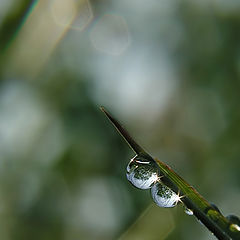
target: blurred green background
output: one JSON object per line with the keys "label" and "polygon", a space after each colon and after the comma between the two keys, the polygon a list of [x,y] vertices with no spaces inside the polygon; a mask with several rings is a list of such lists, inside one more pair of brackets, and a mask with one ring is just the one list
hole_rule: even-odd
{"label": "blurred green background", "polygon": [[240,215],[239,201],[240,197],[240,147],[240,113],[239,109],[240,87],[240,1],[204,0],[200,1],[182,0],[107,0],[103,1],[97,0],[1,0],[0,5],[0,238],[4,240],[12,239],[105,240],[115,239],[130,240],[216,239],[194,217],[186,216],[181,205],[171,209],[161,209],[153,205],[149,192],[136,189],[126,181],[125,169],[128,162],[134,155],[100,111],[98,106],[103,105],[124,124],[134,138],[150,153],[168,164],[198,190],[204,197],[218,206],[224,215],[233,214]]}

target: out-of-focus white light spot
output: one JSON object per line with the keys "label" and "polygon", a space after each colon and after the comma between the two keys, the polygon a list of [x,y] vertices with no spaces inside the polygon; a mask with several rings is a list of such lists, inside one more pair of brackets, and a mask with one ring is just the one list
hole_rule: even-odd
{"label": "out-of-focus white light spot", "polygon": [[54,0],[51,7],[53,16],[56,23],[65,27],[73,28],[77,30],[83,30],[90,22],[93,18],[93,14],[90,2],[87,0]]}
{"label": "out-of-focus white light spot", "polygon": [[97,21],[90,34],[90,38],[94,47],[98,50],[106,53],[112,55],[120,55],[128,46],[130,42],[130,38],[128,29],[127,24],[123,17],[115,15],[107,14],[106,14]]}
{"label": "out-of-focus white light spot", "polygon": [[95,100],[107,106],[113,104],[114,108],[128,115],[128,117],[135,116],[137,115],[140,119],[147,121],[151,121],[164,111],[177,85],[177,79],[173,63],[169,59],[163,50],[160,56],[156,56],[153,52],[149,52],[140,44],[135,50],[130,52],[124,57],[124,61],[113,61],[112,59],[104,58],[97,62],[94,74],[96,74],[96,87],[98,88],[94,93]]}
{"label": "out-of-focus white light spot", "polygon": [[75,198],[72,199],[72,210],[69,211],[68,223],[71,227],[71,229],[80,229],[85,232],[86,232],[88,236],[92,236],[92,239],[101,239],[99,238],[108,239],[112,239],[114,234],[119,230],[119,228],[126,218],[131,211],[133,207],[129,201],[126,191],[122,184],[114,179],[94,178],[87,178],[86,180],[81,182],[80,191],[76,193]]}
{"label": "out-of-focus white light spot", "polygon": [[81,0],[79,1],[78,2],[78,12],[75,18],[73,23],[71,24],[71,28],[73,28],[79,30],[84,30],[89,24],[92,21],[93,17],[93,13],[91,5],[89,1],[87,0]]}
{"label": "out-of-focus white light spot", "polygon": [[24,84],[21,84],[15,81],[10,81],[4,84],[3,83],[0,93],[0,152],[2,157],[14,157],[20,158],[30,150],[31,150],[36,142],[39,132],[47,123],[52,114],[49,113],[41,101],[32,90],[30,87]]}
{"label": "out-of-focus white light spot", "polygon": [[[117,228],[118,222],[118,218],[114,212],[114,207],[111,196],[111,192],[108,185],[101,180],[97,182],[92,181],[83,189],[83,193],[84,193],[80,199],[79,206],[81,215],[85,221],[85,227],[89,226],[99,230],[106,231],[112,230]],[[104,220],[103,218],[104,215]]]}
{"label": "out-of-focus white light spot", "polygon": [[51,7],[53,16],[56,23],[64,26],[69,25],[70,25],[76,15],[77,11],[76,6],[77,8],[75,1],[71,0],[54,0]]}
{"label": "out-of-focus white light spot", "polygon": [[146,110],[150,116],[158,115],[164,108],[168,102],[169,98],[171,94],[175,88],[175,81],[174,77],[170,71],[169,67],[166,62],[162,62],[158,61],[159,66],[156,66],[156,63],[152,63],[152,66],[150,66],[151,63],[147,64],[147,58],[145,63],[142,58],[139,62],[136,58],[136,62],[131,64],[131,67],[126,69],[125,70],[119,80],[117,84],[117,88],[119,99],[118,99],[120,108],[123,110],[127,110],[126,107],[127,105],[131,115],[132,108],[133,109],[142,114],[142,118],[146,118]]}

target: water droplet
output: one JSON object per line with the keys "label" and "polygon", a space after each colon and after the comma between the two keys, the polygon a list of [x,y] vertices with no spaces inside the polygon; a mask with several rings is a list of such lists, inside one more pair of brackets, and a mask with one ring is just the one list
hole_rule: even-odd
{"label": "water droplet", "polygon": [[184,208],[184,212],[188,215],[191,215],[189,216],[193,215],[193,211],[185,206]]}
{"label": "water droplet", "polygon": [[168,208],[176,206],[179,203],[177,202],[181,202],[181,197],[173,191],[168,187],[159,182],[155,183],[151,189],[151,191],[152,197],[154,201],[158,206]]}
{"label": "water droplet", "polygon": [[240,225],[240,221],[239,217],[238,217],[234,215],[228,215],[226,218],[231,222],[235,224]]}
{"label": "water droplet", "polygon": [[230,228],[231,231],[240,231],[240,220],[237,216],[233,215],[228,215],[226,218],[232,223],[229,228]]}
{"label": "water droplet", "polygon": [[152,160],[153,161],[137,156],[135,156],[129,163],[127,167],[127,173],[126,175],[128,180],[136,187],[142,189],[149,189],[159,178],[159,170],[157,164]]}
{"label": "water droplet", "polygon": [[220,213],[220,210],[219,209],[215,204],[211,203],[210,204],[214,210],[215,210]]}

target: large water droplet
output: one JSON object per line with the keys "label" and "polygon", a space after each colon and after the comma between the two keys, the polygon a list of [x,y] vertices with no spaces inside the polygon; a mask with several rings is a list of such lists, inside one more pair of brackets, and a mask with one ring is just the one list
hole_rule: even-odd
{"label": "large water droplet", "polygon": [[173,207],[177,205],[180,200],[181,202],[181,197],[173,191],[168,187],[159,182],[155,183],[151,189],[151,191],[152,197],[154,201],[158,206],[168,208]]}
{"label": "large water droplet", "polygon": [[126,175],[128,180],[136,187],[142,189],[148,189],[158,180],[159,170],[157,164],[152,160],[148,160],[138,156],[135,156],[129,163],[127,167],[127,173]]}
{"label": "large water droplet", "polygon": [[184,212],[188,215],[191,215],[189,216],[193,215],[193,211],[185,206],[184,208]]}

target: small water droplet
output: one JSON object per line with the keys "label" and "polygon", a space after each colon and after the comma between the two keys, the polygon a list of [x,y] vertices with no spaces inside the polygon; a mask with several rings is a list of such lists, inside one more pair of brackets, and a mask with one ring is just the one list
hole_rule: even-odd
{"label": "small water droplet", "polygon": [[240,225],[240,221],[239,217],[238,217],[234,215],[228,215],[226,218],[231,222],[235,224]]}
{"label": "small water droplet", "polygon": [[240,220],[237,216],[233,215],[228,215],[226,218],[232,223],[229,228],[230,228],[231,231],[240,231]]}
{"label": "small water droplet", "polygon": [[128,180],[136,187],[142,189],[148,189],[158,180],[160,173],[159,175],[159,170],[157,164],[152,160],[148,160],[138,156],[135,156],[129,163],[127,167],[127,173],[126,175]]}
{"label": "small water droplet", "polygon": [[193,215],[193,211],[185,206],[184,208],[184,212],[188,215],[190,216]]}
{"label": "small water droplet", "polygon": [[212,207],[214,209],[218,212],[220,213],[220,211],[218,207],[213,203],[210,203],[210,204]]}
{"label": "small water droplet", "polygon": [[155,183],[151,189],[151,191],[152,197],[154,201],[158,206],[167,208],[174,207],[179,203],[177,202],[181,202],[181,197],[173,191],[168,187],[159,182]]}

